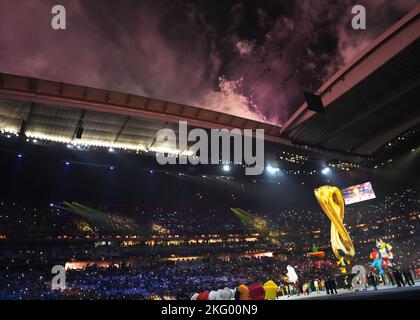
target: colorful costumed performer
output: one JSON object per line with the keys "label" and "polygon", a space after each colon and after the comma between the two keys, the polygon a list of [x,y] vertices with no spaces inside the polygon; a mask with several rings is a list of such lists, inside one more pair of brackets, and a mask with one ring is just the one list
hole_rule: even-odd
{"label": "colorful costumed performer", "polygon": [[392,246],[389,244],[385,242],[380,238],[376,240],[376,248],[378,251],[382,259],[387,266],[391,266],[393,265],[393,261]]}
{"label": "colorful costumed performer", "polygon": [[383,267],[386,266],[383,264],[383,260],[378,250],[374,250],[370,255],[370,258],[374,260],[373,261],[371,265],[371,267],[378,270],[380,276],[384,275],[385,272]]}
{"label": "colorful costumed performer", "polygon": [[380,276],[384,275],[385,271],[388,267],[393,267],[394,263],[394,257],[392,251],[392,246],[389,244],[385,242],[380,238],[376,240],[376,243],[374,251],[370,254],[370,258],[374,260],[373,261],[371,265],[371,267],[378,270]]}
{"label": "colorful costumed performer", "polygon": [[292,266],[288,265],[287,268],[287,276],[289,280],[290,283],[296,283],[298,281],[298,277],[295,270]]}

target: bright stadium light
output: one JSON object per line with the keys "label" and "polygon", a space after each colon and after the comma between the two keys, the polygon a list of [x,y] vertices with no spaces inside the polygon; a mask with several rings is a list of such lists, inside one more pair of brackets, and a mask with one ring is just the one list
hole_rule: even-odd
{"label": "bright stadium light", "polygon": [[272,165],[268,165],[266,168],[267,172],[273,175],[279,172],[280,170],[279,168],[271,166]]}
{"label": "bright stadium light", "polygon": [[225,165],[224,164],[222,168],[224,172],[229,172],[230,170],[230,166],[226,164]]}
{"label": "bright stadium light", "polygon": [[322,174],[326,175],[330,173],[331,169],[327,167],[326,166],[323,170],[322,168]]}

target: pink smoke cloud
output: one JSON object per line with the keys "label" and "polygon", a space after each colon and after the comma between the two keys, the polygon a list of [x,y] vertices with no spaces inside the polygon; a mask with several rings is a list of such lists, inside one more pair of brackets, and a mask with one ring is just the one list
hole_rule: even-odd
{"label": "pink smoke cloud", "polygon": [[[61,0],[60,4],[64,5],[67,11],[68,28],[64,31],[54,31],[50,25],[52,16],[51,9],[57,2],[50,0],[15,0],[0,2],[0,72],[12,73],[138,94],[217,110],[281,125],[303,101],[302,89],[309,87],[315,89],[375,38],[418,4],[418,0],[387,1],[383,0],[347,0],[339,1],[325,0],[284,2],[284,10],[274,17],[268,3],[250,8],[241,3],[231,4],[228,13],[229,22],[223,24],[215,20],[197,3],[178,1],[129,1],[124,5],[118,1],[101,1],[101,6],[92,1]],[[367,31],[353,31],[350,26],[351,7],[356,4],[366,5],[368,18]],[[249,15],[255,15],[255,32],[241,32],[241,28],[249,22]]]}

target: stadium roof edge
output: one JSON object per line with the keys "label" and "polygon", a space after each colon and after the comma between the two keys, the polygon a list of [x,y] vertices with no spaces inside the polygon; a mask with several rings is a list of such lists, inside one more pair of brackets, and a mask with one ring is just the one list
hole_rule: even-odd
{"label": "stadium roof edge", "polygon": [[[322,96],[323,103],[325,108],[361,81],[367,77],[418,38],[420,27],[420,4],[418,6],[401,19],[382,34],[344,66],[340,69],[326,82],[318,89],[316,93]],[[280,130],[282,138],[289,138],[289,133],[295,130],[317,113],[308,109],[306,101],[286,122]],[[360,66],[364,64],[363,68]]]}
{"label": "stadium roof edge", "polygon": [[280,127],[276,125],[262,122],[216,111],[147,97],[78,85],[19,75],[0,73],[0,99],[27,102],[33,102],[49,104],[72,108],[80,108],[88,110],[131,116],[138,116],[146,119],[173,122],[185,120],[191,126],[201,127],[209,129],[220,129],[224,128],[231,129],[237,128],[242,129],[264,129],[266,140],[287,145],[292,145],[290,140],[280,137]]}

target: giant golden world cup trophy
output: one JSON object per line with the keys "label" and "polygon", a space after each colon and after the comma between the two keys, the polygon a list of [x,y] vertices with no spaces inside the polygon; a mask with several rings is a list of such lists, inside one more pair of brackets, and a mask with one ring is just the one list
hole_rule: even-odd
{"label": "giant golden world cup trophy", "polygon": [[331,186],[322,186],[314,190],[314,192],[318,202],[323,210],[331,221],[331,245],[334,254],[341,263],[344,263],[344,259],[352,257],[355,255],[355,251],[353,243],[343,223],[344,217],[344,201],[341,192],[337,187]]}

